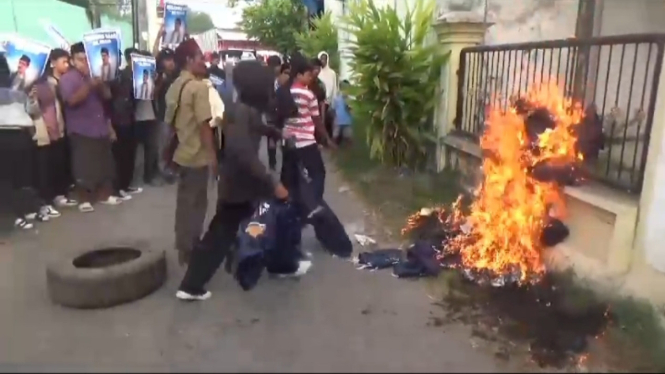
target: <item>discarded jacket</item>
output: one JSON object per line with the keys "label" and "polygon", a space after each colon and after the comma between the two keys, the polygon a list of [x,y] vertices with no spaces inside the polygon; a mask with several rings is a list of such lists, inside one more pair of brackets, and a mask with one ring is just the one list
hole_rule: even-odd
{"label": "discarded jacket", "polygon": [[437,259],[439,252],[431,242],[427,241],[418,241],[411,245],[407,250],[406,260],[395,264],[393,268],[393,275],[399,278],[421,277],[430,276],[437,276],[441,270],[441,265]]}
{"label": "discarded jacket", "polygon": [[301,222],[297,208],[290,202],[280,201],[276,199],[271,199],[260,204],[252,217],[242,223],[239,228],[237,240],[237,263],[234,276],[243,290],[251,290],[258,282],[265,268],[271,273],[282,274],[288,274],[293,273],[297,270],[301,256],[300,248],[301,240]]}
{"label": "discarded jacket", "polygon": [[404,260],[404,251],[400,249],[379,249],[379,250],[363,252],[358,255],[358,269],[368,269],[377,270],[392,267],[396,264]]}
{"label": "discarded jacket", "polygon": [[353,251],[353,245],[343,225],[337,216],[330,208],[325,201],[321,200],[321,204],[324,209],[312,217],[309,221],[313,226],[317,240],[321,243],[325,250],[338,257],[345,258],[349,258]]}

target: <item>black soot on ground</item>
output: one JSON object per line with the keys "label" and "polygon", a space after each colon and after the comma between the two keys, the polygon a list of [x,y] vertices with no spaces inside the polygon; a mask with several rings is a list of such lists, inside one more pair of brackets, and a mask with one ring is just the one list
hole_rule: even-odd
{"label": "black soot on ground", "polygon": [[[587,350],[590,341],[603,333],[612,319],[608,304],[598,301],[591,292],[574,287],[570,276],[558,274],[545,274],[535,283],[521,285],[516,281],[519,277],[496,277],[481,271],[471,271],[462,268],[460,255],[450,254],[440,258],[441,266],[446,269],[443,276],[447,285],[442,306],[446,309],[446,322],[461,322],[472,326],[474,337],[496,342],[503,342],[510,347],[527,345],[529,353],[535,363],[544,368],[564,368],[577,363]],[[440,219],[433,217],[424,217],[411,232],[413,238],[444,244],[460,232],[440,223]],[[553,226],[557,240],[568,235],[565,227],[556,222]],[[497,357],[507,359],[512,349],[506,348],[497,352]],[[544,236],[543,242],[552,241]]]}

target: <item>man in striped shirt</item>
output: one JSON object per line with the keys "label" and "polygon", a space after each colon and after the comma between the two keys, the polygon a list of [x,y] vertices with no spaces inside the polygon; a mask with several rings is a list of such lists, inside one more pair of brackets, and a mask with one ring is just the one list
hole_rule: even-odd
{"label": "man in striped shirt", "polygon": [[302,162],[315,189],[316,197],[321,200],[323,196],[326,170],[317,142],[317,132],[323,144],[334,149],[334,144],[330,139],[323,125],[318,101],[313,93],[308,87],[313,78],[313,66],[306,61],[294,61],[291,66],[293,81],[290,91],[299,112],[293,117],[286,119],[283,132],[285,139],[292,138],[295,142],[295,148],[283,153],[282,182],[288,189],[297,187],[298,179],[297,161]]}

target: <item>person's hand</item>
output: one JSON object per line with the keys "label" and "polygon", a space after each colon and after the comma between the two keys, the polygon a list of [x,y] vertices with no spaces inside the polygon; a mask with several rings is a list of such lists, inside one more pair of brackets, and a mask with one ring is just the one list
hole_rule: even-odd
{"label": "person's hand", "polygon": [[284,186],[282,183],[278,183],[275,188],[274,192],[275,196],[276,197],[281,200],[285,200],[287,199],[289,195],[288,191]]}
{"label": "person's hand", "polygon": [[102,79],[98,77],[95,77],[91,79],[91,83],[92,87],[97,88],[101,87],[104,83]]}
{"label": "person's hand", "polygon": [[327,148],[328,149],[332,151],[336,151],[338,148],[336,143],[331,138],[327,138],[326,146]]}
{"label": "person's hand", "polygon": [[36,85],[33,85],[33,86],[30,90],[28,94],[28,96],[32,99],[36,98],[37,94],[37,90]]}
{"label": "person's hand", "polygon": [[118,141],[117,140],[117,134],[113,128],[110,129],[110,133],[109,135],[112,142]]}

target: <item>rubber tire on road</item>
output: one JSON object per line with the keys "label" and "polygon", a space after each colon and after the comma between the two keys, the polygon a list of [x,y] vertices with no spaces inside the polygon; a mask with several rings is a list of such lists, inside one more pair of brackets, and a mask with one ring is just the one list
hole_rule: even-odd
{"label": "rubber tire on road", "polygon": [[166,257],[164,251],[137,249],[141,252],[141,256],[126,262],[102,268],[76,268],[73,263],[74,259],[91,251],[88,250],[53,261],[47,267],[47,286],[50,297],[53,302],[67,307],[85,309],[106,308],[140,299],[150,294],[162,286],[166,279]]}

